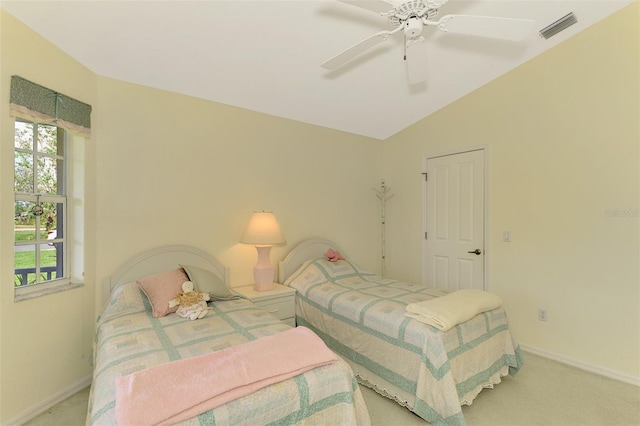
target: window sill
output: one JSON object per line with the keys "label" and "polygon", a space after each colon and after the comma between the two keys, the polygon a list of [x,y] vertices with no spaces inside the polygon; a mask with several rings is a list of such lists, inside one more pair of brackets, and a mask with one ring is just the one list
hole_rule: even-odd
{"label": "window sill", "polygon": [[45,288],[37,288],[37,286],[33,288],[16,289],[15,293],[14,302],[19,302],[36,298],[52,294],[70,290],[77,288],[83,287],[85,283],[69,283],[65,284],[52,286]]}

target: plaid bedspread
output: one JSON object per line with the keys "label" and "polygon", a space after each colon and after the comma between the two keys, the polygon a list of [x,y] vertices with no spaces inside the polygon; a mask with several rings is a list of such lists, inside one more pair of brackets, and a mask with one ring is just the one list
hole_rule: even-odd
{"label": "plaid bedspread", "polygon": [[406,305],[444,295],[444,292],[419,285],[383,278],[361,269],[350,261],[329,262],[323,258],[307,262],[284,283],[297,290],[296,311],[297,324],[311,328],[333,349],[349,361],[360,382],[397,401],[432,424],[439,425],[465,425],[461,405],[470,404],[481,390],[500,382],[502,376],[515,373],[522,366],[522,354],[509,329],[505,311],[501,308],[481,314],[445,332],[404,315]]}
{"label": "plaid bedspread", "polygon": [[[148,300],[133,282],[114,289],[111,301],[98,321],[94,345],[94,371],[87,420],[88,425],[115,425],[115,378],[164,363],[170,369],[173,361],[201,355],[233,346],[286,330],[290,327],[267,312],[242,299],[210,303],[211,309],[205,318],[191,321],[172,313],[162,318],[153,318]],[[315,369],[270,386],[187,420],[184,425],[331,424],[366,425],[370,423],[368,412],[352,370],[346,362],[340,360],[335,363]]]}

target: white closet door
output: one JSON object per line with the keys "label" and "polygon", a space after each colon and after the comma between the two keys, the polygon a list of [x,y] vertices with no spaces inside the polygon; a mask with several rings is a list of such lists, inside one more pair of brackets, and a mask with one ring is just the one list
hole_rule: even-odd
{"label": "white closet door", "polygon": [[467,288],[484,289],[484,253],[485,249],[484,234],[484,213],[485,193],[484,150],[473,151],[427,159],[426,212],[426,280],[428,286],[452,291]]}

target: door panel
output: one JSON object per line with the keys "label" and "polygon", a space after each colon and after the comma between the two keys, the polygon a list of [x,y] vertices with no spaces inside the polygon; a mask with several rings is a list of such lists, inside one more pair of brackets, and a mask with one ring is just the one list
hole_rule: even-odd
{"label": "door panel", "polygon": [[[451,291],[466,288],[484,289],[484,166],[484,150],[479,150],[427,159],[426,212],[427,241],[426,246],[426,279],[428,287],[435,287]],[[473,252],[477,249],[481,250],[479,256]]]}

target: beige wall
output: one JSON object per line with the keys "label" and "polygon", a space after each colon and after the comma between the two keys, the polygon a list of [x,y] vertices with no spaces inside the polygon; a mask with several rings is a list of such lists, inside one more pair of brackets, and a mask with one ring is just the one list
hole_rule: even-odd
{"label": "beige wall", "polygon": [[[95,104],[95,75],[61,52],[6,13],[0,10],[0,124],[0,253],[0,339],[0,424],[4,424],[58,394],[61,390],[86,385],[91,370],[88,359],[93,335],[94,313],[93,309],[94,283],[88,275],[85,287],[17,303],[13,302],[13,256],[7,254],[13,252],[13,120],[9,115],[8,107],[10,76],[15,74],[90,104]],[[95,204],[92,193],[94,182],[91,166],[86,176],[87,204]],[[89,140],[85,151],[90,159],[94,151]],[[87,271],[90,272],[91,255],[87,254]],[[92,208],[88,209],[87,220],[91,220]]]}
{"label": "beige wall", "polygon": [[[556,357],[640,383],[639,217],[606,217],[606,210],[638,211],[640,176],[639,7],[636,3],[384,142],[384,176],[398,194],[387,205],[388,275],[412,281],[421,281],[423,190],[421,176],[425,156],[475,145],[487,145],[489,154],[490,226],[487,250],[490,260],[490,289],[502,296],[518,339],[528,347]],[[537,307],[548,308],[549,322],[537,322]],[[502,243],[502,230],[512,231],[512,243]]]}
{"label": "beige wall", "polygon": [[138,252],[163,244],[189,244],[206,250],[231,268],[231,286],[252,284],[252,269],[257,260],[256,248],[238,243],[253,210],[272,210],[276,214],[288,244],[272,248],[271,257],[274,266],[297,241],[314,236],[324,236],[337,241],[367,267],[376,268],[380,237],[376,229],[379,219],[378,201],[371,189],[379,184],[381,171],[380,142],[339,132],[105,78],[98,78],[98,118],[97,157],[97,236],[98,280],[103,279],[125,260]]}

